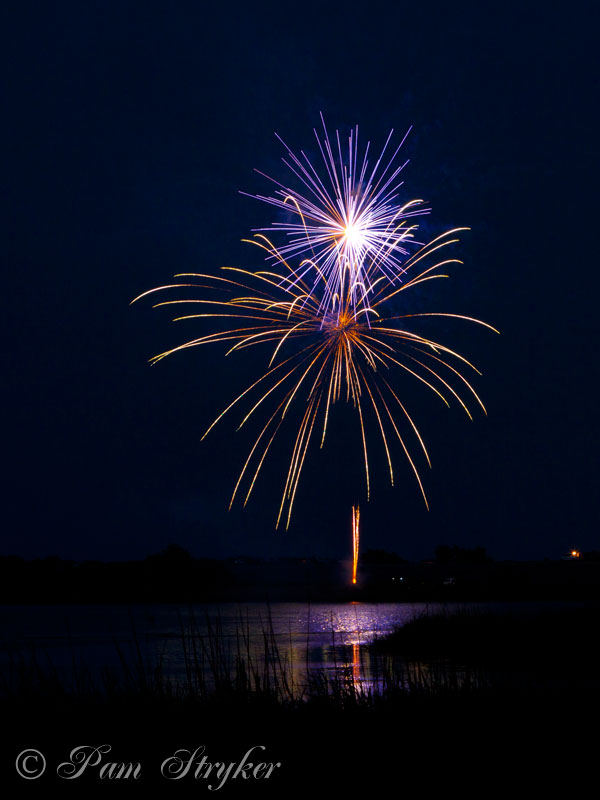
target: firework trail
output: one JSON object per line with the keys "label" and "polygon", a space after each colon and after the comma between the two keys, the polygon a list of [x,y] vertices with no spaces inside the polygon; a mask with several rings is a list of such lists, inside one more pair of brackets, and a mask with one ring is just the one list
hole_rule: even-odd
{"label": "firework trail", "polygon": [[388,375],[393,370],[415,379],[437,395],[446,406],[456,400],[471,418],[468,398],[486,409],[463,371],[479,371],[462,356],[442,344],[409,329],[409,324],[417,318],[438,316],[470,321],[494,330],[488,324],[462,315],[440,312],[401,314],[386,310],[393,298],[424,282],[448,276],[439,271],[458,259],[444,258],[427,267],[432,257],[455,242],[458,229],[446,232],[418,250],[403,263],[404,281],[400,286],[390,284],[383,275],[374,276],[365,265],[369,290],[357,295],[352,267],[347,263],[340,268],[335,307],[324,306],[323,299],[332,289],[327,277],[317,269],[318,283],[307,282],[263,233],[251,241],[266,252],[272,267],[256,271],[227,267],[218,275],[186,273],[174,277],[187,280],[152,289],[135,300],[160,292],[200,290],[202,295],[163,300],[155,306],[187,307],[190,313],[178,314],[173,321],[209,320],[212,325],[223,323],[224,328],[187,341],[150,359],[154,363],[181,351],[204,344],[228,343],[228,354],[249,348],[271,348],[267,370],[220,413],[205,435],[243,399],[252,403],[239,424],[240,429],[258,412],[266,411],[266,418],[239,475],[230,503],[241,493],[246,504],[272,444],[286,416],[299,407],[300,420],[289,463],[277,519],[288,527],[302,469],[311,440],[316,436],[323,447],[332,406],[343,398],[356,408],[365,470],[367,498],[370,490],[367,420],[370,416],[383,441],[390,478],[394,482],[391,447],[396,439],[408,460],[426,503],[422,480],[406,440],[410,437],[430,466],[424,441]]}
{"label": "firework trail", "polygon": [[360,514],[359,506],[352,506],[352,527],[353,549],[353,558],[352,581],[353,585],[357,583],[357,571],[359,552],[359,536]]}

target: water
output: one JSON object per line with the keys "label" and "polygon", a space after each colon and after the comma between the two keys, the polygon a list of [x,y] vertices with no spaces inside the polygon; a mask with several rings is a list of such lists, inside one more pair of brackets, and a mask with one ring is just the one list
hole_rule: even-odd
{"label": "water", "polygon": [[[164,677],[174,685],[187,683],[191,662],[209,673],[207,654],[218,640],[220,663],[229,669],[239,651],[261,671],[265,665],[265,652],[269,650],[300,688],[306,680],[307,672],[318,670],[329,677],[344,675],[366,688],[376,688],[369,651],[363,647],[420,614],[444,609],[450,612],[455,604],[412,604],[328,603],[309,605],[304,603],[244,604],[199,604],[184,606],[160,604],[148,605],[106,605],[0,606],[0,628],[3,643],[0,649],[0,671],[10,676],[10,665],[22,660],[35,660],[42,670],[52,670],[68,685],[78,670],[86,670],[96,682],[106,670],[123,675],[123,661],[130,666],[140,659],[149,666],[160,663]],[[526,613],[542,604],[469,604],[469,608],[508,608]]]}

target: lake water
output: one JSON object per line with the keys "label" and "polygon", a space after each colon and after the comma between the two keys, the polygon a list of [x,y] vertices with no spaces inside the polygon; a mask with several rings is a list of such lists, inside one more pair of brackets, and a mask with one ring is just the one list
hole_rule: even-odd
{"label": "lake water", "polygon": [[[158,604],[125,606],[105,605],[0,606],[0,632],[2,636],[0,668],[9,685],[20,665],[36,663],[42,671],[54,671],[63,683],[72,684],[74,675],[84,670],[99,684],[105,670],[122,677],[125,663],[128,670],[140,660],[150,669],[160,663],[163,676],[174,685],[188,685],[195,670],[214,674],[215,663],[222,674],[234,668],[236,655],[240,654],[260,672],[268,661],[276,661],[300,689],[310,671],[331,677],[342,675],[364,687],[375,688],[370,654],[364,646],[420,614],[462,607],[466,604],[330,603],[309,605],[305,603],[243,604],[223,604],[218,605],[200,604],[189,606]],[[499,609],[526,613],[539,609],[542,603],[516,604],[469,604],[468,608]]]}

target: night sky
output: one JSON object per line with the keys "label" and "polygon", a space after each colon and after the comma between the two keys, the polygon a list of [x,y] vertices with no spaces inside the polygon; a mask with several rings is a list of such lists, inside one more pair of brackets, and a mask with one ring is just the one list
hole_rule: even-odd
{"label": "night sky", "polygon": [[[3,489],[1,554],[82,559],[138,558],[177,542],[199,556],[350,555],[350,505],[361,502],[364,547],[386,548],[413,559],[429,556],[438,543],[486,547],[495,558],[555,558],[568,548],[598,549],[598,266],[594,236],[597,182],[591,177],[597,150],[597,13],[592,2],[546,3],[311,3],[89,2],[16,3],[3,22],[3,300]],[[215,271],[222,265],[260,267],[260,251],[240,242],[254,228],[277,220],[277,211],[238,192],[265,193],[269,185],[254,169],[285,177],[276,131],[294,148],[315,155],[314,135],[321,110],[331,130],[359,125],[362,139],[381,147],[391,127],[400,135],[414,125],[404,149],[410,161],[404,172],[406,199],[424,197],[433,209],[423,228],[431,237],[453,226],[471,226],[454,254],[466,263],[416,298],[430,309],[476,316],[500,328],[501,337],[466,323],[436,320],[426,331],[460,350],[484,371],[475,384],[489,411],[469,421],[456,404],[449,410],[409,378],[395,383],[426,439],[434,467],[422,472],[432,511],[426,511],[409,467],[396,449],[397,486],[390,488],[373,427],[373,493],[367,506],[356,417],[350,408],[337,406],[324,451],[311,450],[288,533],[273,530],[290,439],[274,452],[248,508],[227,512],[229,497],[257,426],[235,434],[237,416],[225,421],[202,444],[199,438],[217,413],[265,367],[269,351],[223,358],[224,347],[196,348],[150,368],[147,358],[194,335],[146,303],[130,307],[130,299],[184,271]]]}

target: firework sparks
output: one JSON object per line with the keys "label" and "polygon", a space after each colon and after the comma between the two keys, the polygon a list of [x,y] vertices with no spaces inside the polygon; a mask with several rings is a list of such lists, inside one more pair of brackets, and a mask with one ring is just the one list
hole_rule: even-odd
{"label": "firework sparks", "polygon": [[352,528],[353,550],[352,584],[357,584],[357,572],[359,552],[359,536],[360,510],[358,505],[352,507]]}
{"label": "firework sparks", "polygon": [[410,435],[430,466],[425,444],[413,420],[386,374],[393,368],[413,377],[434,393],[447,405],[455,399],[471,418],[465,393],[485,410],[482,402],[462,371],[478,371],[465,358],[444,345],[408,329],[409,323],[417,317],[439,316],[471,321],[495,330],[479,320],[455,314],[433,312],[385,316],[392,297],[426,281],[446,277],[439,270],[458,259],[447,258],[423,269],[424,261],[457,240],[453,229],[423,246],[404,262],[404,273],[415,273],[398,287],[390,284],[383,275],[369,277],[368,290],[357,295],[351,265],[342,268],[333,308],[323,308],[323,298],[331,286],[322,272],[316,286],[306,282],[262,233],[253,240],[277,266],[252,272],[241,268],[224,268],[221,276],[193,273],[174,276],[190,280],[152,289],[135,299],[170,290],[202,289],[202,296],[163,300],[155,306],[200,306],[199,312],[175,316],[174,321],[201,320],[225,323],[225,327],[181,344],[150,359],[154,363],[185,349],[212,343],[228,343],[228,354],[252,347],[271,347],[268,369],[219,414],[204,436],[243,399],[255,398],[240,423],[240,429],[254,415],[267,409],[265,421],[239,474],[230,502],[243,492],[246,505],[274,439],[292,408],[300,407],[300,421],[291,454],[277,519],[288,527],[301,473],[310,443],[316,432],[323,447],[332,406],[343,398],[356,408],[368,498],[370,490],[367,419],[370,415],[383,441],[391,483],[395,482],[391,452],[392,441],[398,440],[427,504],[423,483],[406,439]]}
{"label": "firework sparks", "polygon": [[286,149],[286,156],[282,160],[302,186],[302,192],[265,176],[279,187],[272,196],[252,195],[292,215],[292,221],[275,223],[258,231],[285,234],[287,242],[277,248],[282,257],[289,259],[299,258],[298,279],[306,278],[312,273],[315,285],[321,274],[327,281],[320,304],[332,307],[343,292],[342,281],[346,276],[352,288],[350,300],[353,305],[372,288],[371,279],[380,274],[393,283],[400,283],[406,268],[404,262],[414,248],[417,225],[411,223],[414,218],[429,212],[421,199],[399,200],[399,190],[403,183],[400,176],[408,161],[399,162],[398,157],[410,129],[396,146],[392,144],[394,130],[390,133],[380,154],[370,163],[370,141],[361,153],[357,125],[349,134],[347,147],[343,147],[338,130],[332,142],[322,116],[323,138],[314,130],[322,161],[321,173],[302,150],[299,157],[278,137]]}

